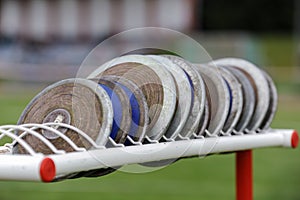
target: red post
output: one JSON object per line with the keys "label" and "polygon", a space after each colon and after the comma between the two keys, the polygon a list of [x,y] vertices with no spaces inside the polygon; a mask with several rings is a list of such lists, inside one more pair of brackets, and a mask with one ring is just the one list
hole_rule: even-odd
{"label": "red post", "polygon": [[236,200],[253,200],[253,184],[252,163],[252,150],[247,150],[243,151],[240,151],[236,153]]}

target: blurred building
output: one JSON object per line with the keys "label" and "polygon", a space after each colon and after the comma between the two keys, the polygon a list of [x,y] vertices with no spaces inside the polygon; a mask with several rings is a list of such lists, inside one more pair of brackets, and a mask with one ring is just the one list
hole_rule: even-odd
{"label": "blurred building", "polygon": [[102,36],[136,27],[155,26],[165,27],[181,31],[191,29],[193,25],[194,13],[194,7],[195,1],[191,0],[181,1],[183,0],[20,0],[1,0],[0,21],[0,30],[1,34],[7,37],[18,37],[36,40],[48,40],[54,38],[78,39],[83,38],[98,38]]}
{"label": "blurred building", "polygon": [[192,29],[195,17],[195,5],[196,1],[192,0],[0,0],[0,79],[31,81],[54,81],[69,77],[74,77],[79,66],[89,52],[94,47],[104,39],[118,32],[138,27],[153,26],[157,26],[169,28],[181,31],[188,31]]}
{"label": "blurred building", "polygon": [[[260,50],[257,39],[248,31],[264,30],[268,31],[279,30],[283,27],[287,30],[292,27],[290,19],[292,15],[293,1],[284,4],[277,2],[272,4],[270,0],[253,1],[249,0],[244,2],[235,0],[229,0],[225,2],[214,0],[0,0],[0,79],[32,81],[54,81],[70,77],[74,77],[79,66],[90,51],[99,43],[110,36],[128,29],[148,26],[170,28],[184,33],[188,33],[205,47],[213,58],[228,56],[244,57],[259,63],[260,57]],[[119,56],[108,46],[108,54]],[[265,9],[265,4],[271,6]],[[252,16],[254,10],[258,12]],[[122,45],[132,45],[122,43]]]}

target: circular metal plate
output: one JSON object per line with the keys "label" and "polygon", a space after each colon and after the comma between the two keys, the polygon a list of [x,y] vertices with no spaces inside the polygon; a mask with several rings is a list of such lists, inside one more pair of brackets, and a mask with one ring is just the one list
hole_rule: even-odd
{"label": "circular metal plate", "polygon": [[221,66],[218,66],[219,69],[222,76],[226,82],[229,91],[230,97],[230,103],[229,112],[224,126],[222,130],[223,130],[224,133],[230,134],[236,125],[241,116],[243,105],[243,98],[242,89],[240,84],[233,74],[231,74],[231,72],[225,68]]}
{"label": "circular metal plate", "polygon": [[230,99],[227,86],[224,80],[221,76],[219,71],[217,67],[206,65],[198,64],[194,64],[196,70],[197,69],[198,70],[203,78],[208,90],[207,99],[208,97],[208,104],[210,107],[210,116],[208,130],[211,135],[218,135],[224,126],[229,111]]}
{"label": "circular metal plate", "polygon": [[[69,112],[67,110],[63,109],[57,109],[51,112],[44,118],[43,123],[47,123],[51,122],[58,123],[70,124],[71,122],[71,116]],[[59,136],[56,134],[48,130],[42,130],[42,135],[48,139],[57,139]],[[64,134],[67,132],[67,128],[59,127],[59,126],[54,128]]]}
{"label": "circular metal plate", "polygon": [[257,67],[253,64],[245,60],[236,58],[225,58],[214,61],[213,62],[213,63],[233,66],[239,69],[252,79],[252,85],[254,89],[256,96],[256,103],[253,115],[249,123],[246,128],[250,131],[254,131],[258,129],[260,126],[266,114],[269,107],[270,97],[270,93],[268,83],[265,77],[259,68]]}
{"label": "circular metal plate", "polygon": [[165,57],[154,55],[147,55],[150,57],[156,60],[161,63],[161,67],[165,67],[173,76],[177,87],[177,102],[174,116],[172,120],[168,129],[164,135],[168,138],[174,139],[181,133],[184,126],[189,116],[192,100],[192,94],[190,84],[187,76],[181,68],[176,64],[172,62],[172,61]]}
{"label": "circular metal plate", "polygon": [[[211,114],[210,105],[209,106],[210,102],[210,97],[207,96],[206,99],[206,101],[204,103],[204,111],[199,124],[198,131],[197,129],[196,133],[198,136],[201,135],[205,135],[205,130],[207,130],[209,125],[209,122]],[[206,87],[205,92],[206,90],[206,94],[208,94],[209,93],[207,87],[208,86],[204,86]]]}
{"label": "circular metal plate", "polygon": [[151,139],[159,140],[167,130],[175,112],[176,100],[176,88],[174,80],[169,71],[162,67],[160,67],[160,63],[153,59],[146,56],[138,55],[128,55],[116,58],[108,62],[101,66],[89,75],[88,78],[98,78],[104,75],[113,75],[120,76],[133,82],[142,90],[146,98],[149,111],[149,122],[147,134]]}
{"label": "circular metal plate", "polygon": [[235,76],[241,85],[243,98],[243,106],[241,115],[234,129],[235,131],[239,132],[243,132],[249,123],[253,114],[255,105],[255,93],[250,81],[246,75],[241,71],[238,69],[234,67],[222,65],[227,69]]}
{"label": "circular metal plate", "polygon": [[[105,145],[110,134],[113,118],[113,112],[111,103],[109,98],[105,91],[94,82],[89,80],[79,79],[67,79],[49,86],[37,95],[24,110],[17,124],[36,123],[40,124],[50,119],[56,120],[48,115],[54,114],[60,109],[64,110],[70,114],[70,124],[81,130],[87,134],[99,145]],[[51,154],[52,152],[47,146],[38,139],[31,135],[27,135],[24,139],[36,152],[40,152],[44,154]],[[77,146],[89,149],[91,146],[86,140],[71,130],[67,130],[64,134],[72,140]],[[59,149],[68,152],[74,151],[73,149],[66,141],[59,137],[51,139],[50,142]],[[24,149],[19,145],[16,145],[15,149],[17,153],[26,153]]]}
{"label": "circular metal plate", "polygon": [[274,83],[270,76],[265,72],[266,71],[261,70],[263,73],[265,77],[268,82],[269,89],[270,93],[270,98],[269,107],[260,127],[260,129],[264,130],[269,128],[275,115],[277,109],[278,101],[278,96],[276,88]]}
{"label": "circular metal plate", "polygon": [[190,111],[189,116],[184,127],[183,127],[181,135],[187,137],[191,137],[193,133],[199,133],[198,131],[199,127],[204,127],[204,128],[201,133],[202,135],[206,127],[204,124],[206,114],[205,116],[204,109],[205,111],[206,94],[204,82],[201,76],[198,72],[198,71],[193,68],[192,64],[186,61],[182,58],[177,56],[169,55],[163,55],[166,57],[176,64],[182,68],[184,72],[187,76],[189,80],[192,94],[192,103]]}

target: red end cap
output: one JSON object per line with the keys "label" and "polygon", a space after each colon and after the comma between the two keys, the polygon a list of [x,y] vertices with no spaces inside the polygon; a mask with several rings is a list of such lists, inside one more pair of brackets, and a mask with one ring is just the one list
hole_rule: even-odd
{"label": "red end cap", "polygon": [[52,159],[48,158],[44,158],[41,163],[40,168],[40,176],[43,182],[51,182],[54,178],[56,174],[56,170],[54,161]]}
{"label": "red end cap", "polygon": [[292,134],[291,140],[291,144],[292,148],[296,148],[298,145],[299,141],[299,137],[297,131],[294,131]]}

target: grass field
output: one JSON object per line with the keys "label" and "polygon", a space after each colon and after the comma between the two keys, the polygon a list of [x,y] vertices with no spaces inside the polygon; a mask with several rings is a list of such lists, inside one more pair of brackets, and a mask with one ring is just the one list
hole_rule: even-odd
{"label": "grass field", "polygon": [[[218,155],[207,157],[203,159],[198,158],[182,160],[172,165],[160,170],[154,172],[143,174],[130,174],[121,172],[117,172],[104,177],[92,179],[85,178],[49,184],[20,182],[0,182],[0,200],[20,199],[27,200],[27,199],[34,200],[42,199],[47,200],[61,200],[70,199],[74,200],[91,199],[164,199],[208,199],[212,200],[217,199],[235,199],[234,153],[227,155]],[[292,200],[296,200],[300,199],[300,148],[296,150],[276,148],[254,150],[254,185],[255,199],[266,200],[280,200],[285,199]],[[279,109],[272,127],[281,128],[294,128],[300,130],[300,98],[298,95],[280,94]],[[1,94],[0,99],[0,124],[13,124],[17,122],[18,117],[31,97],[22,95],[14,96]]]}
{"label": "grass field", "polygon": [[[31,200],[61,200],[70,199],[74,200],[107,199],[162,199],[166,200],[171,199],[206,199],[204,200],[235,199],[235,171],[234,154],[229,154],[225,155],[218,155],[202,158],[185,159],[160,170],[144,174],[130,174],[121,172],[117,172],[103,177],[92,179],[85,178],[49,184],[20,182],[10,182],[0,181],[0,200],[10,200],[14,199]],[[296,149],[297,150],[277,148],[254,150],[254,197],[258,200],[300,200],[300,148]],[[268,70],[277,81],[280,94],[279,107],[277,114],[272,125],[275,128],[293,128],[300,131],[300,94],[299,85],[290,83],[291,79],[298,81],[292,68],[277,67]],[[292,54],[293,48],[291,39],[269,38],[262,41],[262,52],[266,54],[270,58],[265,61],[269,66],[292,66],[294,58]],[[15,124],[22,111],[34,94],[27,94],[13,93],[9,95],[0,91],[0,124]]]}

